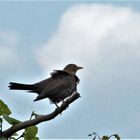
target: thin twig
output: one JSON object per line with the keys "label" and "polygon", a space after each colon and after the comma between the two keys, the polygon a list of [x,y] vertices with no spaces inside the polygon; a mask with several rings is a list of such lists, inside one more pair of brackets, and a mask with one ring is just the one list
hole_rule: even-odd
{"label": "thin twig", "polygon": [[17,138],[15,139],[18,140],[24,136],[24,132]]}

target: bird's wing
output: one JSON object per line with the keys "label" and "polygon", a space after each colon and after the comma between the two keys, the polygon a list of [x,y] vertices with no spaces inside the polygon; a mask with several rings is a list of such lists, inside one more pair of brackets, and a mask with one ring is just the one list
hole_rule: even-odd
{"label": "bird's wing", "polygon": [[[52,77],[54,77],[58,75],[60,76],[60,75],[64,76],[65,75],[72,75],[68,73],[68,72],[60,70],[54,70],[51,74]],[[73,75],[75,78],[76,83],[78,84],[80,81],[80,79],[75,75]]]}
{"label": "bird's wing", "polygon": [[48,80],[47,78],[46,84],[45,81],[42,83],[39,84],[45,84],[45,87],[44,89],[39,95],[35,101],[38,100],[48,97],[49,98],[65,98],[64,96],[68,97],[76,88],[76,83],[75,78],[74,76],[67,73],[68,72],[60,71],[57,71],[51,75],[53,76]]}

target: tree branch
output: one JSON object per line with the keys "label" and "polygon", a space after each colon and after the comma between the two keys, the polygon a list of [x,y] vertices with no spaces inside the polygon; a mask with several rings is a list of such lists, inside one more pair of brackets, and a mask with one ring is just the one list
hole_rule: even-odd
{"label": "tree branch", "polygon": [[75,93],[73,94],[63,102],[61,106],[57,108],[51,113],[47,115],[41,115],[34,119],[25,121],[15,125],[2,132],[2,135],[7,138],[11,137],[14,133],[18,131],[26,128],[30,126],[36,125],[42,122],[47,121],[54,119],[57,115],[61,114],[69,105],[70,104],[80,97],[80,94],[79,93]]}
{"label": "tree branch", "polygon": [[0,138],[2,134],[2,118],[0,118]]}

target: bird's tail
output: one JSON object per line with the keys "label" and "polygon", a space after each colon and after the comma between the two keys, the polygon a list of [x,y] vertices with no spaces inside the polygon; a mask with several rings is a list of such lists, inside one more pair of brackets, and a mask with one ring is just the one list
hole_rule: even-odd
{"label": "bird's tail", "polygon": [[34,86],[32,85],[23,84],[19,83],[10,82],[8,87],[9,87],[10,90],[33,90]]}

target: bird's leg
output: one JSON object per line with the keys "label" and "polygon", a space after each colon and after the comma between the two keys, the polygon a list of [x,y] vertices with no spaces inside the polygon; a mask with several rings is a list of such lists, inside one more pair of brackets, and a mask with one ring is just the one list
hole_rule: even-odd
{"label": "bird's leg", "polygon": [[57,104],[57,103],[54,102],[54,104],[55,104],[58,109],[59,107]]}
{"label": "bird's leg", "polygon": [[[62,99],[62,104],[61,105],[66,101],[65,99],[63,101]],[[66,99],[68,98],[70,97],[67,97]],[[66,107],[69,108],[69,106]]]}
{"label": "bird's leg", "polygon": [[[57,105],[58,104],[54,102],[54,103],[58,109],[61,108]],[[59,114],[62,115],[62,112]]]}

